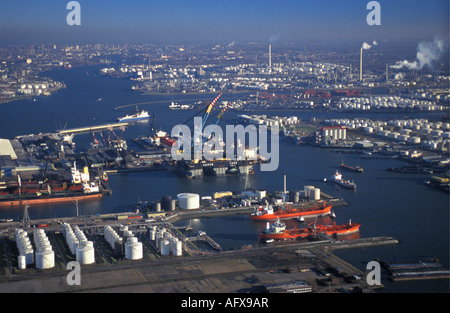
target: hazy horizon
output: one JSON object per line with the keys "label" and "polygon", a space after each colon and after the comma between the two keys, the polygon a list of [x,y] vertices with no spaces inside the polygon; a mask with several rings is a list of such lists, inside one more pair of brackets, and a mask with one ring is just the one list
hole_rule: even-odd
{"label": "hazy horizon", "polygon": [[32,43],[159,43],[201,43],[234,41],[238,42],[303,41],[391,41],[389,42],[431,40],[436,36],[448,37],[449,27],[449,4],[447,0],[378,1],[381,7],[381,25],[369,26],[366,21],[366,16],[371,11],[366,9],[367,1],[358,0],[338,1],[282,1],[252,0],[242,1],[230,0],[225,2],[200,0],[186,1],[177,0],[161,1],[148,1],[144,0],[120,1],[79,0],[81,8],[81,26],[69,26],[66,21],[67,14],[71,11],[65,8],[69,1],[53,0],[42,2],[27,0],[22,1],[2,0],[0,4],[0,39],[3,44]]}

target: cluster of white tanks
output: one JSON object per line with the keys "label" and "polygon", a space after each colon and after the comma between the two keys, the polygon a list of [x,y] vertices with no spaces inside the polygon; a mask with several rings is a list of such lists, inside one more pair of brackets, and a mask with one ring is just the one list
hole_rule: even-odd
{"label": "cluster of white tanks", "polygon": [[18,268],[21,269],[25,269],[27,265],[35,263],[34,262],[34,251],[33,249],[27,232],[21,229],[16,229],[15,232],[15,238],[17,247],[19,251],[18,262]]}
{"label": "cluster of white tanks", "polygon": [[138,238],[134,237],[132,232],[128,230],[127,226],[120,225],[120,232],[123,234],[120,237],[117,232],[109,225],[104,227],[104,233],[105,239],[110,245],[114,250],[119,246],[124,246],[125,250],[125,258],[131,260],[137,260],[143,258],[143,246],[141,242],[138,242]]}
{"label": "cluster of white tanks", "polygon": [[371,97],[344,97],[340,98],[338,102],[334,106],[339,109],[350,110],[360,110],[383,109],[403,109],[417,109],[426,111],[430,111],[443,110],[443,106],[437,105],[435,101],[422,100],[414,99],[403,98],[398,96],[373,96]]}
{"label": "cluster of white tanks", "polygon": [[175,256],[182,256],[182,242],[178,238],[174,236],[165,228],[158,228],[155,226],[149,227],[149,234],[150,240],[154,241],[156,247],[161,255],[169,255],[171,254]]}
{"label": "cluster of white tanks", "polygon": [[71,226],[70,224],[64,223],[63,226],[63,234],[65,238],[67,244],[73,255],[76,255],[76,261],[82,264],[91,264],[95,263],[95,252],[94,247],[92,241],[88,241],[83,231],[79,229],[78,225]]}
{"label": "cluster of white tanks", "polygon": [[309,198],[311,200],[320,200],[320,188],[317,188],[313,186],[306,185],[305,187],[304,185],[303,195],[305,198]]}
{"label": "cluster of white tanks", "polygon": [[38,228],[33,230],[34,242],[36,248],[35,257],[36,268],[41,269],[47,269],[55,267],[55,254],[50,243],[50,242],[43,229]]}
{"label": "cluster of white tanks", "polygon": [[122,245],[123,241],[123,238],[118,235],[117,232],[110,226],[108,225],[104,227],[104,236],[105,240],[109,243],[112,248],[115,249],[116,244]]}
{"label": "cluster of white tanks", "polygon": [[380,121],[361,118],[357,118],[353,119],[331,119],[324,121],[327,123],[333,125],[340,125],[355,129],[357,128],[361,128],[367,133],[372,133],[388,139],[407,143],[420,145],[432,149],[438,149],[443,145],[447,144],[450,140],[450,123],[428,121],[427,119],[401,119],[385,121]]}
{"label": "cluster of white tanks", "polygon": [[122,233],[123,238],[125,238],[125,258],[129,260],[138,260],[143,258],[143,244],[137,240],[139,239],[135,237],[134,237],[133,233],[129,230],[128,231],[128,226],[124,225],[120,225],[120,230]]}

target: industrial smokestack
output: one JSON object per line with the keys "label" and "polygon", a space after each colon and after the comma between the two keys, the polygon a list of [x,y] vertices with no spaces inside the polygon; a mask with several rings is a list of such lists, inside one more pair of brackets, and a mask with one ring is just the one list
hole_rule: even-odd
{"label": "industrial smokestack", "polygon": [[362,66],[363,62],[362,60],[363,48],[361,48],[360,51],[360,81],[362,81]]}
{"label": "industrial smokestack", "polygon": [[269,44],[269,70],[271,70],[272,63],[271,60],[271,44]]}
{"label": "industrial smokestack", "polygon": [[284,174],[284,193],[285,195],[287,191],[287,187],[286,184],[287,186],[286,181],[286,172],[284,172],[283,176]]}

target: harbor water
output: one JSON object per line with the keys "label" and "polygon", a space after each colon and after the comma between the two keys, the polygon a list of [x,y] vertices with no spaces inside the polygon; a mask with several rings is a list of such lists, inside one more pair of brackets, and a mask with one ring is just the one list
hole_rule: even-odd
{"label": "harbor water", "polygon": [[[385,169],[405,164],[399,160],[370,158],[361,154],[344,154],[328,149],[304,145],[299,146],[280,140],[280,165],[276,171],[262,172],[256,165],[255,174],[247,177],[233,176],[187,180],[166,171],[133,172],[109,175],[109,185],[114,192],[100,200],[80,201],[78,211],[81,216],[128,211],[139,200],[156,200],[168,195],[174,197],[179,193],[188,192],[209,196],[218,191],[242,191],[246,186],[271,191],[283,189],[283,173],[287,172],[287,190],[302,190],[304,185],[312,185],[329,195],[344,199],[350,206],[333,208],[336,223],[341,224],[349,221],[361,223],[359,237],[391,236],[400,241],[398,245],[336,251],[335,254],[364,271],[368,262],[380,258],[423,256],[436,256],[445,269],[449,267],[449,195],[423,184],[432,174],[409,174],[390,172]],[[135,103],[156,116],[155,126],[169,132],[174,125],[184,123],[195,111],[172,111],[167,108],[171,101],[188,104],[201,99],[210,102],[216,95],[145,96],[131,90],[132,82],[122,79],[112,79],[98,74],[98,66],[55,70],[44,74],[57,81],[63,81],[67,87],[50,96],[0,104],[0,137],[9,139],[19,135],[43,132],[51,132],[59,129],[111,123],[119,117],[135,110]],[[258,232],[264,229],[266,223],[252,221],[247,214],[213,218],[206,218],[178,221],[177,225],[191,224],[195,231],[203,230],[226,250],[238,248],[244,245],[258,245]],[[385,272],[381,282],[387,287],[380,292],[449,292],[449,280],[391,282]],[[40,205],[31,206],[28,210],[31,219],[76,216],[76,203]],[[342,170],[344,178],[354,180],[357,185],[357,190],[344,189],[329,181],[324,182],[322,178],[330,178],[342,162],[355,166],[364,167],[364,174]],[[142,135],[149,135],[151,119],[115,133],[127,139],[129,149],[139,149],[128,139]],[[275,112],[279,115],[295,115],[300,118],[321,117],[345,117],[337,113],[291,112]],[[23,210],[16,208],[1,208],[0,218],[22,219]],[[76,135],[74,140],[80,149],[88,144],[90,135]],[[225,124],[239,113],[229,111],[221,123]],[[394,115],[368,114],[368,118],[387,118]],[[230,100],[237,95],[223,95],[221,100]],[[440,116],[429,114],[426,118],[439,120]],[[291,220],[289,225],[299,225],[297,221]],[[129,105],[118,110],[113,108]]]}

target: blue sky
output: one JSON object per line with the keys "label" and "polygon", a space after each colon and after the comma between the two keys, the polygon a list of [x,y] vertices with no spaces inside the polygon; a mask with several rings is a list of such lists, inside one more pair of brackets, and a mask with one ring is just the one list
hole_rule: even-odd
{"label": "blue sky", "polygon": [[366,22],[368,0],[277,0],[183,0],[78,0],[81,6],[81,26],[68,26],[66,22],[68,0],[0,0],[0,42],[7,42],[135,42],[173,42],[254,41],[263,42],[275,35],[281,40],[420,40],[432,38],[436,35],[448,36],[449,26],[449,0],[379,0],[381,7],[381,26],[369,26]]}

